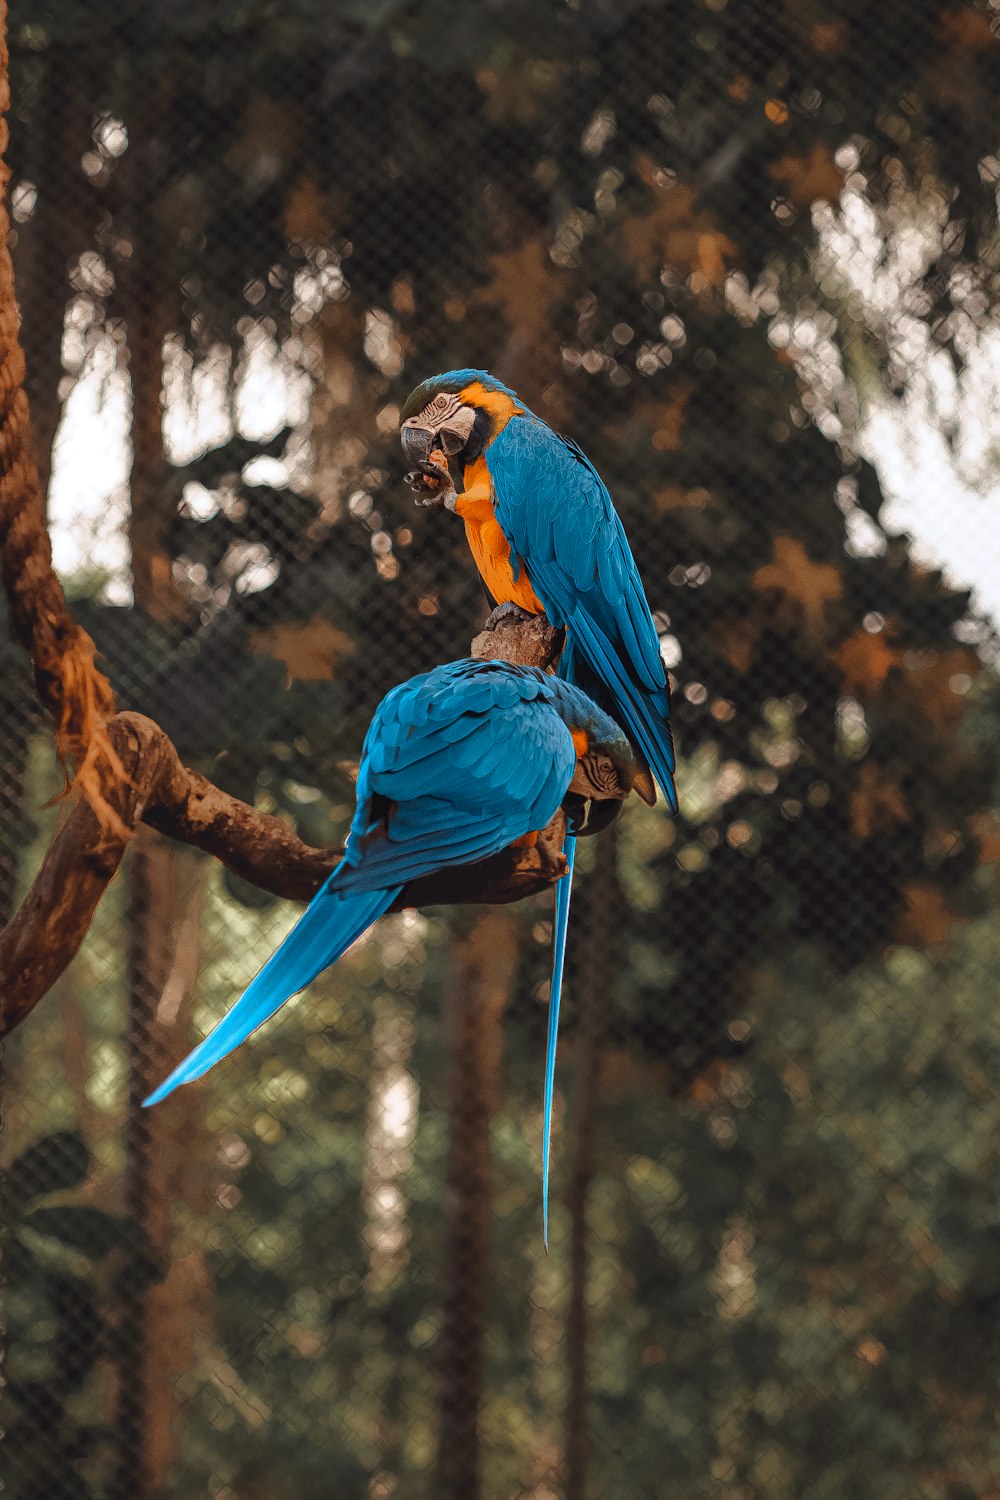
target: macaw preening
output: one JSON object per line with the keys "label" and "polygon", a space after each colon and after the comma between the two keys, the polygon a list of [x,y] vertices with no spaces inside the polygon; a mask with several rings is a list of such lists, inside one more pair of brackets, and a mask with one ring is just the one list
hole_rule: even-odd
{"label": "macaw preening", "polygon": [[393,689],[378,707],[364,742],[357,782],[357,805],[343,857],[294,927],[234,1006],[145,1103],[155,1105],[180,1085],[202,1076],[327,968],[389,908],[408,882],[447,867],[479,861],[544,829],[562,805],[576,833],[588,831],[590,805],[608,803],[616,810],[632,788],[636,768],[629,743],[621,728],[578,689],[536,669],[499,662],[467,659],[441,666]]}
{"label": "macaw preening", "polygon": [[[484,371],[465,369],[437,376],[418,385],[401,410],[401,440],[406,457],[418,467],[407,477],[421,504],[441,504],[463,518],[469,545],[491,604],[497,609],[545,615],[552,627],[565,629],[565,642],[557,668],[560,677],[586,691],[626,729],[637,761],[634,789],[651,805],[655,800],[654,776],[673,811],[677,812],[669,687],[657,634],[629,544],[607,488],[579,446],[557,434],[525,406],[510,389]],[[575,843],[571,837],[565,846],[571,873],[557,886],[543,1137],[543,1181],[547,1183],[552,1083]],[[461,473],[462,492],[454,489],[451,473]]]}

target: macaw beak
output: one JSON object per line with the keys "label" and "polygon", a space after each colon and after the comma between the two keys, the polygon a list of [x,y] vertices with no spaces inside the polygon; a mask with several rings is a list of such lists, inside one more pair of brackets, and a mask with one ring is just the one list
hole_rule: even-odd
{"label": "macaw beak", "polygon": [[598,833],[610,825],[618,815],[622,806],[622,801],[616,798],[600,799],[589,799],[574,793],[569,793],[564,800],[563,808],[567,816],[567,832],[576,837],[584,837]]}
{"label": "macaw beak", "polygon": [[586,821],[581,831],[584,836],[589,836],[602,831],[611,825],[618,818],[623,806],[623,801],[615,798],[609,798],[600,800],[592,799],[588,802]]}
{"label": "macaw beak", "polygon": [[401,443],[405,456],[410,463],[417,464],[427,459],[434,445],[435,435],[429,428],[413,425],[407,422],[401,428]]}

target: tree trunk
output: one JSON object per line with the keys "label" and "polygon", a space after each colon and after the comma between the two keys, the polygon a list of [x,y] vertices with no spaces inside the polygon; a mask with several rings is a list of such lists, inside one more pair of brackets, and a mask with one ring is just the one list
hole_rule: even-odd
{"label": "tree trunk", "polygon": [[26,123],[19,125],[15,116],[12,132],[22,174],[39,189],[35,210],[29,221],[15,225],[16,242],[13,252],[22,318],[22,337],[27,363],[25,386],[30,401],[33,451],[43,492],[48,488],[53,444],[62,412],[62,346],[71,267],[94,242],[94,223],[99,209],[94,190],[85,177],[80,161],[91,140],[91,106],[85,81],[71,56],[61,48],[52,48],[30,60],[35,83]]}
{"label": "tree trunk", "polygon": [[[185,1089],[155,1112],[142,1111],[141,1101],[189,1049],[190,1011],[197,975],[201,871],[194,889],[178,889],[177,870],[194,878],[194,865],[145,829],[133,845],[126,872],[131,895],[128,917],[129,983],[129,1098],[126,1125],[126,1209],[143,1227],[157,1256],[168,1266],[165,1279],[147,1293],[137,1291],[124,1347],[119,1412],[121,1475],[129,1479],[136,1500],[147,1500],[159,1491],[174,1452],[174,1380],[193,1359],[191,1308],[208,1299],[208,1277],[200,1254],[171,1260],[170,1204],[181,1199],[208,1208],[211,1189],[193,1163],[207,1158],[198,1145],[204,1134],[202,1090]],[[158,177],[147,157],[156,115],[152,99],[136,92],[128,115],[129,148],[116,174],[119,197],[115,223],[132,250],[117,268],[113,306],[126,323],[131,401],[130,547],[134,603],[161,623],[182,618],[186,612],[174,585],[169,554],[169,532],[173,503],[163,445],[162,377],[164,340],[173,327],[170,286],[152,212]]]}
{"label": "tree trunk", "polygon": [[610,830],[598,839],[595,866],[579,892],[574,925],[575,940],[569,951],[577,956],[569,975],[577,1001],[578,1026],[575,1083],[570,1138],[573,1143],[568,1197],[571,1222],[571,1287],[566,1329],[568,1384],[566,1420],[566,1500],[586,1500],[589,1451],[587,1423],[588,1346],[587,1303],[587,1201],[594,1168],[604,1011],[618,969],[617,938],[620,928],[621,893],[617,870],[616,830]]}
{"label": "tree trunk", "polygon": [[441,1387],[439,1469],[442,1500],[480,1500],[481,1485],[478,1424],[483,1382],[484,1325],[491,1219],[489,1124],[499,1098],[502,1045],[501,1021],[507,1004],[517,960],[516,927],[507,913],[491,911],[478,918],[467,937],[455,943],[446,1017],[449,1070],[449,1148],[444,1209],[443,1320],[439,1344]]}
{"label": "tree trunk", "polygon": [[131,899],[127,915],[129,1005],[127,1042],[128,1090],[124,1192],[126,1214],[142,1228],[158,1261],[167,1266],[166,1276],[150,1289],[141,1277],[127,1290],[119,1328],[119,1385],[117,1407],[118,1483],[131,1500],[146,1500],[159,1492],[176,1455],[178,1378],[194,1364],[197,1330],[207,1322],[211,1288],[201,1252],[192,1249],[173,1258],[170,1208],[181,1201],[203,1215],[211,1207],[212,1183],[203,1117],[204,1092],[198,1088],[183,1089],[155,1111],[142,1110],[141,1101],[188,1051],[199,959],[199,931],[205,863],[143,828],[132,845],[128,868]]}
{"label": "tree trunk", "polygon": [[116,284],[110,306],[125,321],[131,394],[131,432],[133,455],[130,483],[130,541],[133,591],[136,604],[159,621],[184,620],[189,613],[173,581],[170,535],[177,499],[167,480],[170,470],[163,448],[163,353],[166,337],[177,330],[182,294],[172,278],[170,239],[161,229],[158,198],[163,189],[163,153],[156,133],[167,110],[167,100],[151,92],[135,92],[126,122],[130,146],[115,173],[117,205],[115,226],[131,251],[115,268]]}

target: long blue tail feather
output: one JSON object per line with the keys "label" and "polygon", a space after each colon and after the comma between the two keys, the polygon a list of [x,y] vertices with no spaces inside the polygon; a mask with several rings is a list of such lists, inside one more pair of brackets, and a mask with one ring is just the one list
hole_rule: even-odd
{"label": "long blue tail feather", "polygon": [[329,966],[389,908],[401,888],[344,893],[330,888],[329,881],[316,895],[300,919],[235,1004],[206,1037],[144,1102],[146,1107],[159,1103],[179,1086],[200,1077],[245,1040],[295,994],[305,987]]}
{"label": "long blue tail feather", "polygon": [[553,965],[550,992],[544,1091],[542,1173],[543,1242],[547,1254],[548,1249],[548,1223],[551,1126],[560,1004],[576,847],[576,839],[570,836],[565,839],[564,849],[567,860],[567,871],[556,887],[554,930]]}

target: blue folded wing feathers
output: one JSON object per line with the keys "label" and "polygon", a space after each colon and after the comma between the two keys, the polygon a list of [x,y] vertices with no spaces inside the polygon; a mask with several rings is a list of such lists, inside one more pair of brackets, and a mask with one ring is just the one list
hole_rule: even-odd
{"label": "blue folded wing feathers", "polygon": [[[544,826],[556,812],[573,773],[575,753],[569,730],[543,700],[548,692],[542,674],[523,673],[512,695],[502,676],[472,662],[454,664],[434,675],[440,685],[439,720],[432,726],[425,699],[433,695],[421,678],[403,685],[383,700],[370,728],[357,782],[358,804],[343,861],[271,959],[222,1021],[146,1102],[155,1104],[179,1085],[203,1074],[337,959],[389,907],[405,883],[451,865],[475,862],[501,850],[527,831]],[[398,738],[387,748],[382,736],[389,728],[409,725],[414,741]],[[499,701],[505,705],[500,713],[488,711]],[[515,737],[519,752],[510,752]]]}
{"label": "blue folded wing feathers", "polygon": [[615,710],[641,749],[672,808],[676,810],[673,745],[669,727],[669,691],[655,627],[625,532],[602,479],[576,444],[561,438],[535,419],[512,421],[486,452],[487,462],[494,483],[496,515],[514,551],[525,558],[532,583],[552,624],[567,626],[569,639],[559,675],[574,681],[574,659],[582,659],[610,692]]}
{"label": "blue folded wing feathers", "polygon": [[554,713],[545,714],[536,738],[524,733],[517,735],[517,755],[511,755],[511,716],[483,718],[476,734],[464,743],[461,761],[454,754],[454,746],[443,748],[437,765],[431,756],[421,767],[421,796],[400,796],[409,777],[383,773],[373,776],[373,787],[391,801],[384,832],[350,842],[340,879],[345,888],[362,888],[390,877],[403,883],[450,865],[475,862],[496,853],[529,831],[543,828],[556,813],[574,771],[575,753],[570,733]]}
{"label": "blue folded wing feathers", "polygon": [[626,729],[634,739],[660,785],[673,811],[678,811],[674,777],[676,762],[669,722],[669,697],[666,685],[656,694],[646,692],[633,681],[608,638],[584,609],[576,609],[567,624],[576,638],[577,646],[589,664],[614,695],[617,709]]}

